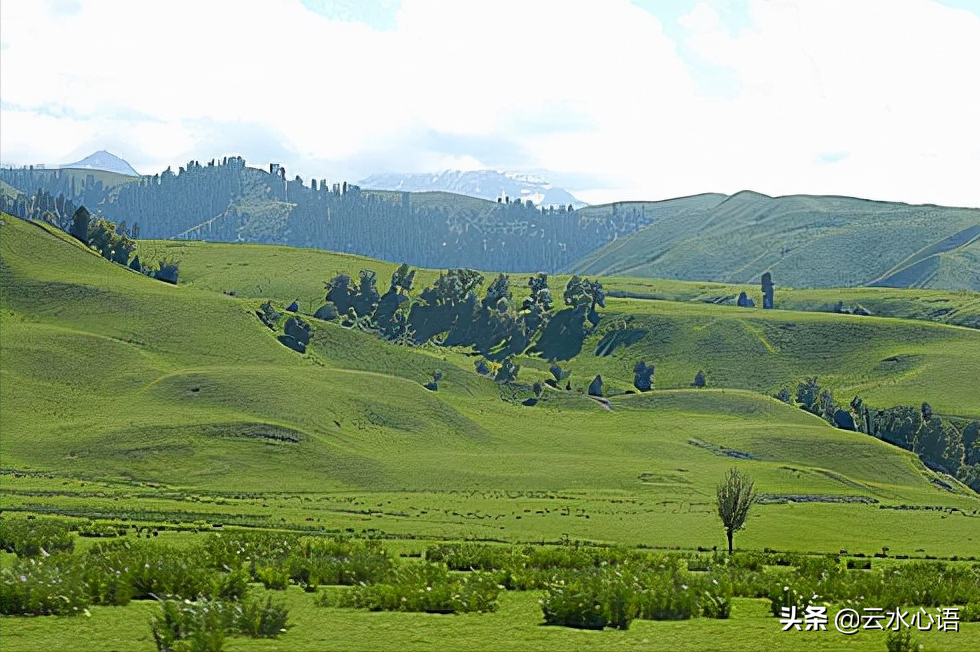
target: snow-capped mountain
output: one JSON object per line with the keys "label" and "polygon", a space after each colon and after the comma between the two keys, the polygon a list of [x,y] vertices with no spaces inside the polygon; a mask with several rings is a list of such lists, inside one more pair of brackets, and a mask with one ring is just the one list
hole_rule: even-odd
{"label": "snow-capped mountain", "polygon": [[519,198],[524,201],[530,200],[537,206],[566,206],[570,204],[577,209],[587,205],[562,188],[555,187],[539,175],[489,170],[468,171],[448,170],[439,173],[391,174],[375,174],[361,181],[359,185],[364,189],[393,190],[414,192],[429,191],[444,191],[481,198],[493,201],[504,195],[512,201]]}
{"label": "snow-capped mountain", "polygon": [[126,161],[104,150],[100,150],[76,162],[59,166],[63,168],[100,170],[112,172],[130,176],[139,176],[138,172]]}

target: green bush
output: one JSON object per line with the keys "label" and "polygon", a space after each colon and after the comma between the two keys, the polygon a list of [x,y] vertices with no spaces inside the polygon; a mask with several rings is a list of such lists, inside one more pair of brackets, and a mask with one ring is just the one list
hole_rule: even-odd
{"label": "green bush", "polygon": [[379,542],[322,538],[304,538],[295,546],[286,562],[290,578],[301,584],[314,586],[323,585],[351,585],[363,583],[375,583],[385,581],[391,574],[396,566],[396,559],[389,556]]}
{"label": "green bush", "polygon": [[234,629],[239,633],[255,638],[274,638],[285,631],[288,617],[288,610],[283,604],[274,604],[272,597],[268,596],[264,604],[257,600],[250,600],[234,606]]}
{"label": "green bush", "polygon": [[797,613],[803,613],[807,606],[819,604],[820,596],[809,590],[788,585],[777,586],[772,588],[769,594],[771,614],[776,617],[781,617],[784,609],[796,608]]}
{"label": "green bush", "polygon": [[214,533],[207,536],[202,543],[202,552],[204,563],[218,570],[228,570],[241,567],[243,563],[254,562],[261,565],[280,565],[288,558],[294,547],[299,543],[300,538],[297,534],[276,532],[235,532]]}
{"label": "green bush", "polygon": [[886,637],[886,647],[888,652],[917,652],[921,648],[914,639],[910,630],[906,629],[894,630],[889,632]]}
{"label": "green bush", "polygon": [[73,552],[75,538],[68,523],[54,519],[19,519],[0,517],[0,549],[13,553],[20,557],[36,557],[44,553]]}
{"label": "green bush", "polygon": [[264,566],[254,565],[252,571],[252,575],[257,581],[261,582],[266,589],[275,590],[285,590],[290,582],[290,574],[288,569],[280,566]]}
{"label": "green bush", "polygon": [[377,611],[397,611],[439,613],[488,612],[495,610],[497,598],[502,587],[497,584],[492,575],[480,571],[463,574],[451,574],[445,565],[428,563],[402,565],[395,570],[387,582],[354,586],[350,590],[337,594],[322,593],[319,599],[320,605],[361,608]]}
{"label": "green bush", "polygon": [[634,579],[626,577],[621,570],[605,567],[578,571],[571,571],[555,577],[546,589],[545,598],[540,602],[546,624],[586,629],[601,629],[608,627],[627,629],[632,621],[639,616],[640,608],[637,587]]}
{"label": "green bush", "polygon": [[99,543],[90,550],[92,558],[85,563],[100,566],[106,574],[116,573],[127,578],[132,588],[132,599],[159,598],[177,596],[185,598],[211,597],[216,590],[221,590],[222,584],[217,572],[205,565],[201,555],[192,554],[186,549],[155,543],[134,543],[127,541]]}
{"label": "green bush", "polygon": [[240,602],[229,602],[215,599],[183,600],[168,599],[160,601],[162,612],[151,620],[151,629],[159,652],[209,652],[222,650],[226,635],[242,634],[254,638],[274,638],[287,629],[288,609],[283,605],[274,603],[269,595],[264,603],[258,600],[248,600]]}
{"label": "green bush", "polygon": [[[90,603],[89,596],[76,568],[70,564],[59,564],[52,558],[18,560],[13,566],[0,569],[0,615],[73,615],[83,612]],[[66,558],[66,554],[57,557]]]}
{"label": "green bush", "polygon": [[228,614],[224,604],[219,601],[204,600],[195,602],[188,600],[182,601],[170,599],[161,601],[161,614],[151,619],[151,629],[158,652],[219,652],[224,648],[225,633],[228,626]]}

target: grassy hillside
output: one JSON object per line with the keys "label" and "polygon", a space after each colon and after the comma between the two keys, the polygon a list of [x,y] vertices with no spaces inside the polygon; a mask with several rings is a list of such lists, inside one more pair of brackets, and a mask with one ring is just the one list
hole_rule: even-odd
{"label": "grassy hillside", "polygon": [[[170,256],[181,259],[181,284],[216,292],[233,291],[240,297],[267,298],[288,302],[298,300],[305,309],[322,303],[324,282],[341,272],[356,276],[361,269],[373,269],[381,280],[389,279],[397,264],[368,258],[313,249],[263,245],[153,241],[139,241],[139,254],[144,260],[151,261]],[[980,293],[971,291],[911,290],[887,288],[847,288],[797,289],[776,287],[776,308],[800,311],[833,312],[839,301],[849,308],[864,307],[877,316],[897,317],[980,328]],[[623,277],[603,277],[603,284],[610,296],[643,299],[734,305],[739,292],[744,290],[761,305],[761,293],[757,284],[731,284]],[[439,271],[421,269],[417,278],[419,288],[436,279]],[[512,274],[512,287],[526,287],[527,274]],[[550,284],[560,288],[567,280],[569,275],[555,275]]]}
{"label": "grassy hillside", "polygon": [[791,196],[774,198],[751,192],[740,192],[714,207],[695,214],[660,221],[588,255],[569,267],[570,272],[611,276],[635,276],[738,283],[756,282],[763,272],[771,271],[777,285],[800,288],[844,287],[874,284],[888,286],[980,290],[980,285],[970,265],[977,255],[970,247],[980,233],[980,209],[958,208],[878,202],[842,197]]}
{"label": "grassy hillside", "polygon": [[[221,295],[198,281],[174,288],[111,264],[46,228],[5,216],[0,231],[3,347],[0,351],[0,453],[5,471],[19,470],[21,477],[4,476],[4,508],[157,519],[267,522],[272,518],[288,527],[376,528],[420,537],[486,537],[520,540],[571,538],[690,547],[723,541],[711,504],[715,483],[733,463],[751,471],[761,491],[774,497],[810,494],[826,499],[879,501],[761,505],[743,539],[746,545],[811,550],[876,549],[885,530],[893,550],[965,551],[973,520],[879,508],[904,504],[975,508],[976,496],[939,489],[916,457],[872,438],[831,428],[813,416],[739,387],[762,390],[793,374],[819,373],[838,387],[858,387],[868,401],[931,401],[938,412],[977,415],[969,375],[980,359],[980,335],[970,330],[903,321],[786,312],[737,314],[727,307],[612,299],[606,318],[610,326],[628,314],[650,332],[639,344],[599,359],[587,351],[570,364],[577,385],[601,371],[614,388],[628,384],[627,366],[640,355],[658,363],[657,392],[613,397],[608,408],[574,392],[551,392],[533,409],[509,401],[496,384],[472,372],[472,359],[461,352],[430,347],[400,348],[333,324],[316,322],[311,350],[303,357],[284,347],[252,314],[259,300]],[[250,287],[257,259],[250,255],[234,271],[236,287]],[[710,390],[683,389],[699,366],[709,371]],[[436,367],[446,374],[436,393],[420,385]],[[217,247],[210,262],[220,271],[230,266],[218,254],[252,248]],[[521,378],[543,377],[542,362],[527,361]],[[882,371],[881,358],[898,355],[902,369]],[[366,517],[351,513],[350,500],[372,507]],[[822,526],[831,518],[844,525],[832,529]]]}

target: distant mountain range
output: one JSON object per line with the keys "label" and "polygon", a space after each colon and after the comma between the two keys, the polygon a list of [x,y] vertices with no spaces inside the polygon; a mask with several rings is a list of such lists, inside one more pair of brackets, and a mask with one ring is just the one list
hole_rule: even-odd
{"label": "distant mountain range", "polygon": [[76,162],[59,166],[58,167],[65,169],[83,169],[98,170],[117,173],[129,176],[139,176],[139,174],[127,161],[104,150],[100,150]]}
{"label": "distant mountain range", "polygon": [[[569,201],[554,202],[562,208],[551,208],[541,187],[541,207],[513,201],[518,195],[535,202],[534,185],[545,182],[503,173],[446,173],[428,176],[427,184],[455,184],[456,190],[481,177],[480,191],[494,198],[489,200],[441,191],[409,192],[424,185],[418,176],[366,179],[398,190],[368,190],[352,184],[283,178],[272,170],[249,167],[240,156],[203,163],[193,161],[175,171],[139,177],[87,168],[71,170],[0,168],[2,210],[39,220],[47,205],[63,223],[71,216],[60,214],[58,196],[117,222],[138,223],[141,237],[272,243],[337,251],[432,268],[471,267],[489,271],[567,273],[757,284],[762,273],[770,271],[777,286],[803,288],[874,286],[980,290],[980,209],[917,205],[830,196],[770,196],[744,190],[733,195],[707,194],[656,202],[620,202],[568,210]],[[494,201],[501,189],[512,198],[508,203]],[[39,203],[30,198],[39,190],[46,195]]]}
{"label": "distant mountain range", "polygon": [[539,175],[488,170],[469,171],[448,170],[432,174],[419,173],[413,174],[375,174],[361,181],[359,185],[367,189],[418,192],[435,191],[448,192],[495,201],[499,198],[506,197],[512,201],[519,199],[525,202],[529,200],[536,206],[544,206],[581,208],[587,205],[562,188],[555,187]]}

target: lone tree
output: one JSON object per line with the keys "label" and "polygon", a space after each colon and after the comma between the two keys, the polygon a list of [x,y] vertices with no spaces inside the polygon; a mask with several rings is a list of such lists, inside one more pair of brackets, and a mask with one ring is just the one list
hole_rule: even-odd
{"label": "lone tree", "polygon": [[723,483],[717,487],[717,493],[718,513],[726,529],[728,539],[729,555],[733,553],[733,533],[744,527],[748,512],[757,497],[754,491],[754,483],[749,476],[742,473],[737,468],[731,468],[728,473]]}

